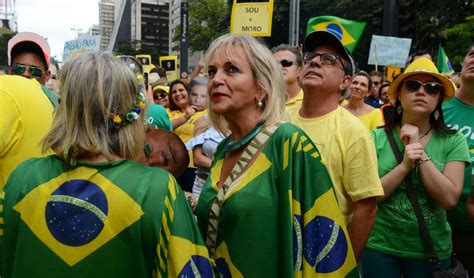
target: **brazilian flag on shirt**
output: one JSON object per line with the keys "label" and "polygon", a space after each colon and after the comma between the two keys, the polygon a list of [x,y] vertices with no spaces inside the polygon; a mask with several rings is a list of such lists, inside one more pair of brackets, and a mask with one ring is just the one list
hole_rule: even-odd
{"label": "brazilian flag on shirt", "polygon": [[[253,156],[254,162],[247,166],[229,187],[224,196],[220,211],[215,246],[214,260],[220,275],[229,277],[358,277],[358,271],[344,219],[340,211],[329,176],[321,161],[318,150],[314,144],[302,130],[291,124],[285,123],[280,125],[267,141],[262,151]],[[201,194],[196,213],[201,231],[204,237],[211,229],[212,221],[210,211],[219,190],[217,185],[223,165],[226,144],[231,140],[229,136],[221,142],[216,151],[209,177]]]}
{"label": "brazilian flag on shirt", "polygon": [[73,167],[68,167],[56,156],[28,160],[20,165],[11,175],[1,195],[2,203],[1,234],[1,277],[151,277],[154,273],[159,277],[213,277],[212,265],[188,205],[174,178],[167,172],[161,169],[142,166],[134,162],[125,160],[109,163],[79,163]]}
{"label": "brazilian flag on shirt", "polygon": [[319,17],[310,18],[307,24],[306,35],[314,31],[326,31],[331,33],[336,36],[349,51],[353,52],[364,30],[366,23],[343,19],[338,17],[332,16],[317,16]]}

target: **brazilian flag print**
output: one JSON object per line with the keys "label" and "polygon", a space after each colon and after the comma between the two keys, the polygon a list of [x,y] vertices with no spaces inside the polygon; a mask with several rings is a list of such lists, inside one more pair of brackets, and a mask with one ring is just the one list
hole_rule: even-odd
{"label": "brazilian flag print", "polygon": [[353,52],[364,30],[366,23],[348,20],[333,16],[317,16],[319,17],[309,18],[307,25],[306,34],[316,31],[326,31],[331,33],[336,36],[349,51]]}
{"label": "brazilian flag print", "polygon": [[[219,274],[223,277],[358,277],[357,267],[343,216],[339,208],[329,176],[320,159],[319,153],[315,145],[301,129],[288,123],[282,123],[267,141],[261,152],[256,154],[251,163],[234,181],[224,195],[223,202],[220,211],[214,260]],[[219,191],[217,185],[223,165],[225,154],[225,147],[231,138],[225,138],[217,148],[211,168],[210,175],[201,194],[196,213],[201,232],[204,236],[208,231],[211,207]]]}
{"label": "brazilian flag print", "polygon": [[3,197],[1,254],[2,258],[2,277],[69,277],[151,277],[154,272],[159,277],[213,277],[213,266],[199,233],[193,216],[181,190],[172,176],[162,169],[147,167],[126,160],[108,163],[90,163],[78,162],[78,166],[70,167],[65,165],[62,160],[55,156],[28,160],[20,165],[11,175],[0,197]]}

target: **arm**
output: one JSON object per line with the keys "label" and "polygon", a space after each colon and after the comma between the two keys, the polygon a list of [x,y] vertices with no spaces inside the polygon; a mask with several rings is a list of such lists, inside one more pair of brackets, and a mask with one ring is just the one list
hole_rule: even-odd
{"label": "arm", "polygon": [[186,108],[184,115],[179,117],[172,120],[171,121],[173,129],[174,130],[184,124],[195,114],[197,110],[195,106],[188,106],[190,107]]}
{"label": "arm", "polygon": [[351,221],[348,226],[348,231],[351,242],[356,260],[359,261],[360,257],[365,246],[367,242],[374,223],[377,209],[376,197],[372,197],[360,200],[354,203],[354,213]]}
{"label": "arm", "polygon": [[[439,204],[445,209],[448,210],[454,208],[458,203],[462,190],[464,179],[464,166],[465,162],[461,161],[451,161],[446,163],[442,174],[430,160],[419,165],[419,172],[425,188],[428,194]],[[422,159],[428,156],[423,152]]]}
{"label": "arm", "polygon": [[212,159],[204,155],[202,151],[202,145],[198,145],[200,146],[196,146],[193,150],[193,159],[194,165],[200,167],[209,169],[211,165],[212,161]]}

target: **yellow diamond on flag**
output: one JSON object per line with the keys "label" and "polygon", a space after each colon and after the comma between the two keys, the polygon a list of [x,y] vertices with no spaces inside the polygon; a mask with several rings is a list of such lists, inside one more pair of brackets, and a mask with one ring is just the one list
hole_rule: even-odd
{"label": "yellow diamond on flag", "polygon": [[79,167],[40,185],[26,195],[13,209],[20,213],[21,218],[36,236],[49,248],[71,267],[94,252],[132,224],[139,220],[144,213],[139,205],[126,193],[112,182],[103,176],[95,169],[84,167]]}
{"label": "yellow diamond on flag", "polygon": [[316,31],[326,31],[331,33],[337,37],[342,43],[345,46],[349,45],[355,42],[355,40],[338,20],[332,20],[328,21],[317,24],[311,27]]}

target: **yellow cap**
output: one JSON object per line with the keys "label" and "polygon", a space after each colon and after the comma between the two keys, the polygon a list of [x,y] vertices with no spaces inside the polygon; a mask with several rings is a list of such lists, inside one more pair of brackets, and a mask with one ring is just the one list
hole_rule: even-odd
{"label": "yellow cap", "polygon": [[397,94],[401,83],[408,77],[414,75],[420,74],[424,74],[432,76],[441,82],[443,89],[444,93],[444,97],[443,101],[449,100],[454,96],[456,88],[454,84],[447,78],[440,73],[432,61],[424,57],[420,57],[411,63],[406,69],[403,74],[397,77],[391,84],[389,88],[388,93],[391,99],[397,99]]}

